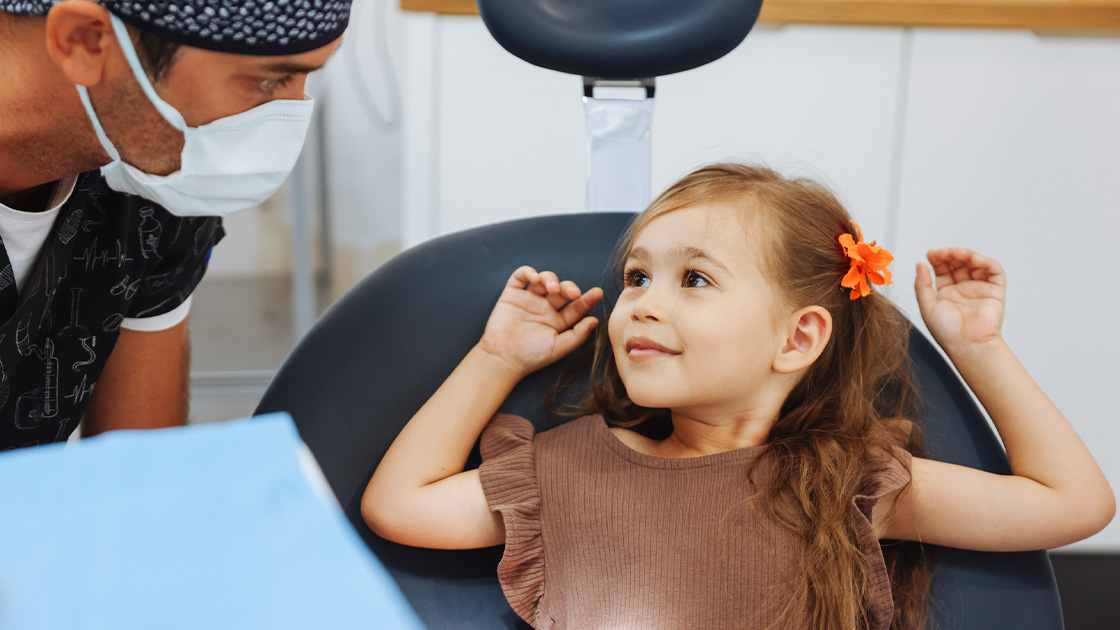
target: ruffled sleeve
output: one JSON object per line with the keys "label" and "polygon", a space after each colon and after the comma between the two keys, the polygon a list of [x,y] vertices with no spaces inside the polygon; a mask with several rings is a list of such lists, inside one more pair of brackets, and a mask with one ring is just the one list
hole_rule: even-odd
{"label": "ruffled sleeve", "polygon": [[905,487],[910,481],[909,470],[912,458],[909,448],[910,435],[914,424],[904,421],[895,421],[889,428],[892,445],[889,452],[878,448],[870,454],[870,473],[864,492],[854,497],[852,509],[860,546],[864,553],[870,575],[870,583],[864,598],[869,617],[869,630],[888,630],[893,616],[893,602],[888,574],[881,546],[874,532],[871,519],[873,509],[879,500]]}
{"label": "ruffled sleeve", "polygon": [[529,624],[535,623],[536,610],[544,589],[544,565],[540,517],[540,497],[532,442],[535,432],[533,425],[526,419],[508,414],[498,414],[490,422],[481,437],[481,454],[483,461],[479,469],[482,488],[491,510],[502,514],[506,537],[504,554],[498,568],[498,576],[507,600],[515,612]]}

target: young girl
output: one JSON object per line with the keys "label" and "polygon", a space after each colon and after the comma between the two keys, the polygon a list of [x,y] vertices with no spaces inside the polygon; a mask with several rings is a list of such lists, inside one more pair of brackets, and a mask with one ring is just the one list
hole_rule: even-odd
{"label": "young girl", "polygon": [[[400,543],[435,548],[469,548],[506,544],[498,575],[512,608],[535,628],[872,628],[922,628],[929,570],[907,544],[879,545],[884,538],[994,551],[1050,548],[1082,539],[1104,528],[1116,510],[1112,490],[1081,440],[1012,354],[1001,336],[1005,279],[999,263],[964,248],[930,250],[930,269],[919,263],[915,288],[924,322],[990,414],[1006,446],[1013,473],[1007,477],[921,458],[917,439],[905,416],[914,407],[905,345],[907,323],[894,306],[868,285],[890,283],[889,252],[869,242],[832,194],[809,181],[788,180],[766,169],[726,164],[701,169],[672,186],[637,219],[625,239],[623,289],[598,340],[586,416],[539,435],[525,419],[493,414],[520,379],[577,348],[599,323],[589,313],[604,295],[598,287],[585,292],[551,272],[522,267],[512,273],[477,345],[403,430],[378,467],[363,498],[363,514],[375,533]],[[479,470],[462,470],[481,432],[483,462]],[[665,438],[644,429],[660,422],[672,429]]]}

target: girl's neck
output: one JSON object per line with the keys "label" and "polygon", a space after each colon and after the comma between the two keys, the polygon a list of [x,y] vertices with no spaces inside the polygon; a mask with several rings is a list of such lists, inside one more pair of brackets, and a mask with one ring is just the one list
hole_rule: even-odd
{"label": "girl's neck", "polygon": [[774,421],[770,414],[761,414],[754,418],[718,420],[698,419],[682,413],[673,412],[673,433],[659,444],[664,457],[691,457],[709,455],[737,449],[765,444]]}

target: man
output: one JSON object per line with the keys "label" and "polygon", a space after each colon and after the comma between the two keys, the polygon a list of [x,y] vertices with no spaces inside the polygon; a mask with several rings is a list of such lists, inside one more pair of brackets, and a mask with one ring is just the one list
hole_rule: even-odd
{"label": "man", "polygon": [[322,67],[338,46],[349,17],[350,0],[0,0],[0,389],[0,450],[65,440],[83,418],[85,436],[112,429],[161,427],[185,423],[188,373],[187,315],[192,291],[204,273],[210,250],[224,232],[219,215],[263,201],[290,172],[306,132],[312,102],[303,98],[306,75]]}

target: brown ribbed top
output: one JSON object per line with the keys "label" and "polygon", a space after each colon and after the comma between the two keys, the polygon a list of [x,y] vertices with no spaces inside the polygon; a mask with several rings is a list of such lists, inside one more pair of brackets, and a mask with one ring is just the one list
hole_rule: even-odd
{"label": "brown ribbed top", "polygon": [[[586,416],[536,436],[531,422],[517,416],[496,415],[482,435],[481,482],[491,509],[502,513],[507,545],[497,573],[513,611],[539,630],[574,628],[604,630],[723,628],[765,629],[779,620],[793,592],[801,544],[791,533],[771,521],[751,490],[764,484],[771,471],[769,446],[763,445],[694,458],[659,458],[634,451],[617,439],[600,416]],[[890,463],[871,482],[874,493],[854,499],[851,513],[873,578],[865,599],[874,630],[889,629],[892,607],[890,588],[882,553],[868,518],[877,499],[903,486],[910,478],[902,464],[888,457]],[[780,627],[805,628],[804,611],[793,611]]]}

